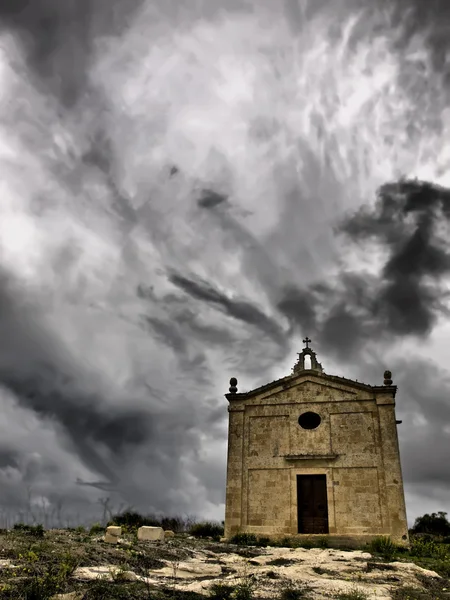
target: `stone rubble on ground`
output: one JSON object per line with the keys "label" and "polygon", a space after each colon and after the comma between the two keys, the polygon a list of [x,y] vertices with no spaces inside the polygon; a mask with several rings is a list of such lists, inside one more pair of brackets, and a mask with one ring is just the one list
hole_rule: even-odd
{"label": "stone rubble on ground", "polygon": [[104,540],[106,543],[110,543],[117,544],[119,538],[122,534],[122,528],[119,526],[108,526],[106,529]]}
{"label": "stone rubble on ground", "polygon": [[164,531],[161,527],[143,526],[138,529],[137,536],[139,541],[153,541],[164,540]]}
{"label": "stone rubble on ground", "polygon": [[[158,569],[149,569],[147,577],[136,575],[137,579],[160,588],[169,586],[182,591],[189,591],[207,595],[212,585],[218,583],[234,586],[250,576],[255,582],[255,598],[279,595],[280,588],[286,585],[295,585],[309,587],[311,600],[324,600],[332,594],[352,591],[356,588],[366,593],[369,599],[384,600],[391,600],[390,588],[401,586],[415,587],[419,590],[424,589],[416,576],[418,574],[430,577],[439,578],[437,574],[410,563],[394,562],[387,571],[385,563],[379,565],[369,553],[361,551],[342,551],[331,549],[293,549],[268,547],[259,549],[260,555],[249,559],[230,551],[222,553],[203,549],[194,551],[191,558],[179,562],[160,559],[165,566]],[[75,578],[82,580],[104,577],[112,581],[120,571],[117,567],[111,566],[83,567],[76,570],[74,574]]]}
{"label": "stone rubble on ground", "polygon": [[[298,548],[294,549],[273,547],[259,548],[240,548],[227,544],[210,544],[205,547],[194,548],[181,544],[171,548],[176,551],[189,550],[189,558],[178,559],[164,560],[165,553],[158,557],[159,543],[153,545],[153,554],[163,566],[159,568],[149,569],[144,576],[131,571],[124,571],[115,565],[103,565],[78,567],[72,576],[79,581],[97,579],[131,581],[139,580],[158,588],[169,588],[189,592],[197,592],[207,597],[212,586],[219,583],[231,586],[250,580],[255,584],[254,597],[279,597],[280,590],[289,585],[309,589],[308,596],[311,600],[325,600],[339,593],[357,590],[364,592],[369,600],[392,600],[391,590],[402,586],[424,590],[419,577],[440,578],[434,571],[424,569],[413,563],[401,562],[383,563],[362,550],[347,551],[315,548],[310,549]],[[165,534],[161,527],[144,527],[141,536],[159,542]],[[79,600],[83,595],[81,591],[53,596],[53,600]],[[18,568],[10,559],[0,559],[0,570]],[[108,528],[106,533],[120,542],[121,527]]]}

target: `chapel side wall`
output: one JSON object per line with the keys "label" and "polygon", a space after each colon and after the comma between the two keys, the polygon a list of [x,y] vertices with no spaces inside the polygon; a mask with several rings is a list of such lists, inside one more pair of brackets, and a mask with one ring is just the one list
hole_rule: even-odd
{"label": "chapel side wall", "polygon": [[408,541],[408,531],[406,509],[402,474],[395,411],[395,402],[393,398],[380,396],[377,400],[379,415],[383,462],[386,487],[386,498],[389,509],[388,514],[389,521],[388,526],[390,534],[393,540],[399,542],[404,543]]}
{"label": "chapel side wall", "polygon": [[239,532],[241,528],[242,516],[242,492],[243,470],[244,413],[244,407],[238,407],[229,406],[229,415],[228,447],[227,468],[226,501],[225,524],[225,529],[224,533],[225,537],[230,537]]}

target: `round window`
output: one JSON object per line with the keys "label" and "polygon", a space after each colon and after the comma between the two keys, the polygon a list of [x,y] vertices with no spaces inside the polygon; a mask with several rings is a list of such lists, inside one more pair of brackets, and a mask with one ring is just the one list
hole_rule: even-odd
{"label": "round window", "polygon": [[298,420],[299,425],[304,429],[316,429],[320,425],[321,421],[321,417],[317,413],[311,412],[308,412],[301,414]]}

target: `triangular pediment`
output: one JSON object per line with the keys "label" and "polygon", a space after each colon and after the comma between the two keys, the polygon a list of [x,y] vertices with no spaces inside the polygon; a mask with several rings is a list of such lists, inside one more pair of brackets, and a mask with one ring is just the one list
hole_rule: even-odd
{"label": "triangular pediment", "polygon": [[[282,386],[277,389],[267,390],[268,393],[261,393],[261,398],[271,398],[287,392],[293,393],[299,397],[311,398],[318,397],[331,397],[337,394],[346,396],[350,398],[359,396],[361,392],[361,388],[356,381],[356,386],[350,381],[336,381],[323,375],[309,374],[303,372],[301,375],[295,376],[284,382]],[[363,386],[369,389],[371,386]]]}
{"label": "triangular pediment", "polygon": [[374,390],[373,386],[341,377],[329,375],[322,372],[311,370],[304,370],[244,393],[233,394],[232,398],[242,400],[258,397],[262,399],[271,398],[282,395],[284,396],[292,394],[311,398],[318,397],[326,398],[338,395],[353,398],[368,394],[372,395]]}

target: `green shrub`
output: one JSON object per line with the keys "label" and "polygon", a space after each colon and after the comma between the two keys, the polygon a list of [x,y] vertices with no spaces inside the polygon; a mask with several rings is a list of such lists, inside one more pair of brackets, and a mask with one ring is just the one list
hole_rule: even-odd
{"label": "green shrub", "polygon": [[310,538],[298,538],[300,539],[296,539],[288,540],[287,548],[288,547],[295,547],[299,548],[308,549],[314,548],[316,544],[314,540]]}
{"label": "green shrub", "polygon": [[337,592],[334,600],[368,600],[369,597],[367,593],[364,591],[355,587],[351,590],[346,592]]}
{"label": "green shrub", "polygon": [[128,530],[133,530],[145,525],[154,526],[160,526],[159,522],[155,520],[150,520],[142,515],[136,512],[127,511],[120,514],[114,515],[107,525],[113,525],[120,526]]}
{"label": "green shrub", "polygon": [[250,533],[238,533],[232,537],[230,541],[231,543],[242,546],[257,546],[257,538],[254,534]]}
{"label": "green shrub", "polygon": [[416,518],[413,528],[411,529],[411,533],[415,534],[420,533],[425,533],[443,536],[450,536],[450,522],[448,521],[446,512],[441,511],[437,513],[425,514],[423,516]]}
{"label": "green shrub", "polygon": [[206,537],[211,537],[216,539],[222,537],[224,532],[224,529],[222,525],[216,522],[205,521],[192,525],[189,531],[190,534],[195,537],[205,538]]}
{"label": "green shrub", "polygon": [[376,554],[380,555],[387,560],[391,560],[394,556],[397,550],[397,546],[389,537],[385,536],[375,537],[370,543],[369,546],[369,551]]}
{"label": "green shrub", "polygon": [[215,600],[230,600],[235,589],[234,586],[230,586],[225,584],[213,584],[210,589],[209,597]]}
{"label": "green shrub", "polygon": [[140,513],[131,511],[127,511],[113,516],[108,525],[115,525],[123,527],[125,531],[133,531],[142,526],[150,526],[161,527],[165,530],[171,530],[176,533],[180,533],[186,529],[185,521],[180,517],[158,517],[154,515],[141,515]]}
{"label": "green shrub", "polygon": [[252,600],[253,596],[254,586],[254,582],[248,577],[244,579],[244,580],[237,584],[235,589],[233,593],[233,600]]}
{"label": "green shrub", "polygon": [[280,600],[299,600],[305,597],[306,590],[296,587],[292,585],[288,585],[283,588],[280,594]]}
{"label": "green shrub", "polygon": [[446,545],[438,543],[432,540],[427,540],[423,538],[413,538],[410,549],[410,556],[435,558],[443,560],[450,558],[450,554],[449,550]]}
{"label": "green shrub", "polygon": [[[186,530],[186,524],[184,520],[180,517],[163,517],[161,520],[161,527],[165,530],[170,530],[176,533],[180,533]],[[222,528],[223,530],[223,523]]]}
{"label": "green shrub", "polygon": [[317,546],[320,548],[324,548],[324,549],[329,547],[329,542],[328,538],[324,537],[322,537],[317,539]]}
{"label": "green shrub", "polygon": [[34,537],[44,537],[44,529],[42,524],[34,525],[29,525],[22,523],[18,523],[13,526],[14,530],[18,531],[22,531]]}
{"label": "green shrub", "polygon": [[89,531],[90,536],[91,535],[95,535],[101,533],[103,533],[105,530],[104,525],[103,527],[100,523],[97,523],[93,524]]}

